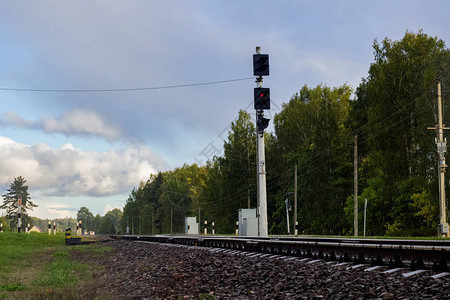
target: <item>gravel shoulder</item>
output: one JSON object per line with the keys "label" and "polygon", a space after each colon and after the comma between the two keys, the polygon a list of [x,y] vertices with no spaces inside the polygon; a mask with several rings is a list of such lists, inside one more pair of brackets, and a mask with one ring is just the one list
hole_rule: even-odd
{"label": "gravel shoulder", "polygon": [[450,299],[450,278],[434,279],[426,275],[409,278],[405,278],[399,273],[387,275],[377,272],[366,272],[362,269],[348,271],[344,266],[338,267],[334,265],[322,263],[310,264],[296,260],[285,261],[281,260],[211,252],[200,248],[166,244],[114,240],[105,242],[104,246],[110,246],[115,249],[100,257],[85,257],[81,255],[75,259],[102,267],[93,277],[99,281],[96,290],[87,292],[84,298],[95,299]]}

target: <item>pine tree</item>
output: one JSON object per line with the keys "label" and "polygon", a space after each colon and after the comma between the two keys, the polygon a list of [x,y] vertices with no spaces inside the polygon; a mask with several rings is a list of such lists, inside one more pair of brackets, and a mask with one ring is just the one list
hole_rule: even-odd
{"label": "pine tree", "polygon": [[26,184],[26,180],[21,176],[14,178],[14,181],[10,184],[10,188],[8,189],[6,194],[2,195],[3,199],[3,203],[0,207],[0,209],[6,209],[6,216],[15,221],[12,221],[13,224],[17,224],[17,218],[16,218],[18,210],[18,199],[22,199],[22,207],[23,223],[27,222],[28,218],[27,213],[28,209],[33,210],[33,208],[38,206],[31,201],[30,195],[28,191],[28,186],[24,184]]}

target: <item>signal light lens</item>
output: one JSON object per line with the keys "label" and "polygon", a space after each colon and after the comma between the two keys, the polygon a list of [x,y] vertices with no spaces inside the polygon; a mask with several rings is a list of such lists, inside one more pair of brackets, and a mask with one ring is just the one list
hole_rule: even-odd
{"label": "signal light lens", "polygon": [[255,88],[254,91],[254,108],[257,110],[266,110],[270,109],[270,89],[268,88]]}

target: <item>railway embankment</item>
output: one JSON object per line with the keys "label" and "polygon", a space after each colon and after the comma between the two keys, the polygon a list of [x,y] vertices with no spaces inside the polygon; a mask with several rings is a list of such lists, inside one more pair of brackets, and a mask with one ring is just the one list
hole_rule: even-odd
{"label": "railway embankment", "polygon": [[[89,256],[85,262],[102,267],[98,280],[103,284],[88,296],[110,299],[372,299],[450,299],[450,277],[433,278],[434,272],[428,271],[407,277],[401,272],[387,273],[384,269],[368,270],[370,266],[356,268],[352,264],[277,255],[257,254],[248,252],[175,244],[118,240],[104,242],[114,249],[101,257]],[[77,259],[84,261],[81,253]]]}

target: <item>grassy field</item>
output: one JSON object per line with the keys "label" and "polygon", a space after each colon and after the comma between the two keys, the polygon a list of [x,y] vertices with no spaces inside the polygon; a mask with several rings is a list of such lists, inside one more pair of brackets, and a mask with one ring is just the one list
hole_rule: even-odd
{"label": "grassy field", "polygon": [[64,234],[50,235],[42,233],[21,234],[3,231],[0,235],[0,299],[80,299],[80,293],[86,289],[93,288],[93,284],[99,284],[98,277],[94,283],[92,277],[94,273],[102,273],[101,266],[77,262],[73,257],[99,256],[112,249],[98,244],[83,245],[66,247]]}

